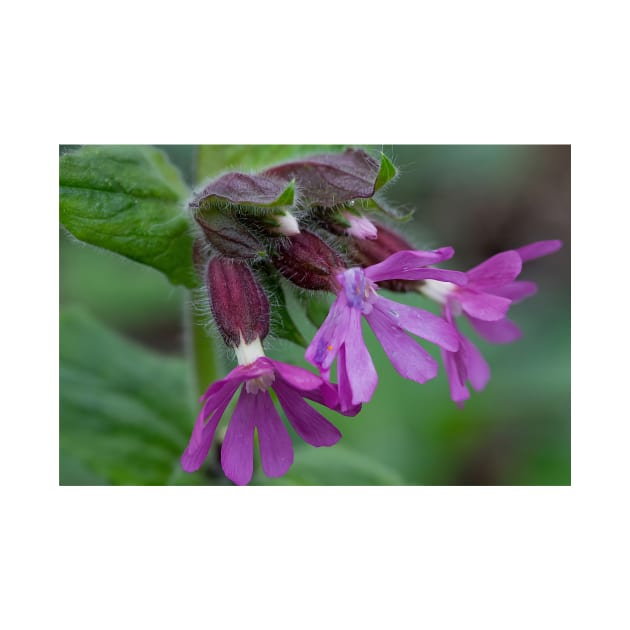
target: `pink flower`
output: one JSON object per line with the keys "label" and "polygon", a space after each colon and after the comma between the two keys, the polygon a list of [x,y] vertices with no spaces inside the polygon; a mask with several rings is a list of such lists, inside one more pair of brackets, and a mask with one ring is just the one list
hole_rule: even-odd
{"label": "pink flower", "polygon": [[522,263],[557,251],[562,245],[561,240],[538,241],[520,248],[495,255],[466,273],[466,284],[462,286],[429,280],[421,286],[420,291],[443,305],[444,319],[453,326],[459,339],[458,350],[441,349],[442,358],[448,378],[452,398],[459,406],[471,396],[466,385],[467,380],[477,392],[486,386],[490,376],[489,366],[478,349],[456,328],[455,317],[464,313],[473,328],[482,338],[492,343],[510,343],[521,337],[521,329],[505,316],[510,305],[536,293],[537,287],[535,283],[516,280],[522,269]]}
{"label": "pink flower", "polygon": [[378,378],[373,363],[363,340],[361,322],[363,316],[376,335],[396,370],[404,377],[422,383],[436,376],[439,367],[430,354],[408,336],[405,330],[453,352],[458,349],[458,337],[452,326],[441,318],[421,309],[397,303],[378,295],[377,281],[393,279],[425,280],[429,279],[466,284],[466,276],[460,272],[443,270],[427,267],[452,257],[454,249],[447,247],[432,252],[414,251],[400,251],[378,264],[362,269],[357,267],[337,273],[337,297],[327,317],[306,351],[305,358],[319,368],[324,377],[328,378],[332,364],[338,357],[337,368],[340,409],[344,410],[370,400],[377,384]]}
{"label": "pink flower", "polygon": [[[221,462],[224,474],[236,484],[243,485],[250,481],[253,471],[254,429],[258,430],[262,468],[267,477],[283,476],[293,464],[293,449],[290,436],[273,403],[268,389],[273,389],[290,423],[301,438],[313,446],[332,446],[342,437],[339,430],[303,400],[308,399],[334,408],[336,404],[336,389],[320,377],[302,368],[259,356],[252,363],[237,366],[224,378],[212,384],[201,399],[204,404],[195,424],[190,441],[181,459],[182,468],[188,472],[197,471],[206,457],[214,438],[217,426],[229,403],[240,386],[241,392],[221,447]],[[348,415],[358,412],[358,407],[348,410]]]}
{"label": "pink flower", "polygon": [[[226,476],[238,485],[247,484],[252,478],[254,431],[258,432],[263,471],[272,478],[287,473],[293,461],[293,449],[290,436],[275,407],[269,392],[272,388],[298,436],[314,446],[331,446],[342,437],[337,428],[306,403],[304,398],[338,410],[338,393],[336,387],[304,369],[266,358],[261,344],[270,330],[270,307],[266,294],[246,262],[215,256],[208,260],[206,278],[209,300],[214,319],[226,344],[234,350],[239,365],[224,378],[211,385],[201,400],[204,404],[195,424],[190,441],[181,459],[182,468],[189,473],[199,469],[208,453],[218,425],[229,403],[240,386],[241,391],[221,449],[221,463]],[[346,415],[355,415],[360,409],[359,405],[345,410]]]}

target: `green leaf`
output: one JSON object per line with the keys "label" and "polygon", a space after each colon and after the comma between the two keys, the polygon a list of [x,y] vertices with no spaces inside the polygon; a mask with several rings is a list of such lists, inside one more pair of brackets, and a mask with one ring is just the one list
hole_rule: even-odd
{"label": "green leaf", "polygon": [[295,195],[295,180],[291,180],[289,184],[274,203],[273,207],[293,206]]}
{"label": "green leaf", "polygon": [[[60,319],[60,484],[128,484],[137,485],[179,483],[179,459],[187,444],[196,414],[189,403],[191,394],[186,364],[180,359],[160,356],[135,345],[114,333],[80,310],[73,309],[63,313]],[[204,483],[204,477],[198,473],[189,477],[190,484]]]}
{"label": "green leaf", "polygon": [[331,447],[315,448],[308,446],[302,446],[295,449],[294,463],[286,475],[277,479],[267,479],[262,472],[258,470],[254,479],[255,483],[269,485],[401,485],[405,483],[400,475],[386,466],[348,448],[338,444]]}
{"label": "green leaf", "polygon": [[277,163],[322,151],[340,151],[344,148],[339,145],[201,145],[198,150],[197,163],[197,181],[201,182],[207,178],[214,177],[228,170],[234,170],[244,172],[254,172]]}
{"label": "green leaf", "polygon": [[79,240],[110,250],[163,272],[172,283],[195,287],[196,281],[192,265],[192,237],[189,220],[183,209],[188,192],[178,172],[161,151],[149,146],[87,146],[60,157],[60,209],[61,221],[65,228]]}
{"label": "green leaf", "polygon": [[279,277],[269,265],[265,264],[260,264],[255,267],[259,277],[263,284],[272,305],[271,333],[275,336],[285,339],[302,347],[306,348],[308,344],[306,340],[293,320],[287,307],[284,291]]}
{"label": "green leaf", "polygon": [[381,153],[381,161],[379,171],[376,180],[374,190],[377,191],[396,177],[397,173],[395,166],[384,153]]}

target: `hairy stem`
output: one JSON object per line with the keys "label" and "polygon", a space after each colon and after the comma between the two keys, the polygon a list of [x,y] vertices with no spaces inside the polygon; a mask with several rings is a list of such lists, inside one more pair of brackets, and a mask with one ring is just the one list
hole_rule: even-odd
{"label": "hairy stem", "polygon": [[216,356],[215,341],[205,332],[204,323],[190,302],[186,305],[186,320],[188,355],[193,367],[193,394],[195,398],[195,407],[197,407],[199,397],[204,393],[211,383],[218,379],[220,375],[220,366]]}

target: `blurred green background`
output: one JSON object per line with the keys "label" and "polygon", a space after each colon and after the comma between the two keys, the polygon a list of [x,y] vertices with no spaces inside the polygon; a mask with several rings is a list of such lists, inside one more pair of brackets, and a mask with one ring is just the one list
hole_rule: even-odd
{"label": "blurred green background", "polygon": [[[527,264],[521,278],[539,283],[539,294],[512,308],[511,316],[525,331],[522,341],[497,347],[470,335],[491,364],[492,378],[485,391],[473,394],[462,411],[450,400],[445,374],[422,386],[398,376],[368,328],[364,333],[381,380],[373,399],[355,419],[327,413],[345,436],[333,449],[305,447],[296,439],[296,462],[286,477],[270,481],[257,471],[253,483],[294,484],[357,484],[498,485],[570,483],[570,146],[387,146],[380,147],[399,167],[399,178],[388,187],[386,197],[395,206],[416,211],[413,220],[403,225],[405,235],[419,247],[454,245],[457,254],[451,265],[464,270],[500,251],[541,239],[562,238],[565,247],[557,254]],[[227,482],[211,459],[201,472],[191,476],[179,471],[179,457],[188,440],[197,412],[189,367],[184,357],[185,336],[183,312],[190,299],[186,291],[174,287],[157,271],[79,242],[60,231],[60,301],[62,310],[60,340],[60,484],[222,484]],[[195,148],[190,146],[161,146],[192,188],[194,182]],[[275,339],[268,345],[269,356],[306,366],[301,348]],[[388,296],[438,312],[421,296]],[[303,317],[295,317],[307,339],[315,330]],[[222,371],[232,366],[231,358],[220,348]]]}

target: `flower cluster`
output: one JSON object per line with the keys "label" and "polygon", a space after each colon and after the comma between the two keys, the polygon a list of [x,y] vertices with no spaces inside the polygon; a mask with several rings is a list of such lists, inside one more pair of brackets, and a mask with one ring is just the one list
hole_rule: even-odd
{"label": "flower cluster", "polygon": [[[438,375],[438,362],[408,333],[438,346],[449,382],[451,397],[460,407],[469,396],[467,382],[478,392],[486,386],[490,376],[489,366],[475,345],[461,333],[455,320],[464,315],[481,338],[494,343],[507,343],[520,338],[520,328],[506,316],[510,305],[536,293],[535,283],[517,280],[526,261],[555,252],[561,247],[560,241],[542,241],[496,255],[467,272],[438,268],[455,254],[451,246],[429,251],[417,250],[391,228],[370,219],[367,214],[394,213],[381,198],[381,188],[392,179],[396,171],[384,155],[379,161],[360,149],[341,153],[320,155],[274,167],[258,174],[228,173],[211,182],[188,204],[200,231],[195,248],[195,265],[204,278],[213,319],[226,345],[234,350],[238,364],[226,377],[212,384],[201,400],[203,405],[181,463],[186,472],[200,468],[213,442],[219,422],[240,387],[240,393],[220,449],[224,474],[236,484],[248,484],[253,474],[254,438],[257,431],[262,469],[270,477],[285,475],[294,461],[292,441],[269,392],[273,392],[295,433],[311,446],[333,446],[341,437],[341,432],[306,400],[347,416],[354,416],[373,396],[379,378],[364,341],[362,323],[364,317],[398,374],[422,384]],[[336,296],[329,311],[306,349],[305,359],[317,369],[319,374],[266,357],[262,346],[270,332],[298,341],[285,301],[280,276],[301,293],[302,303],[323,291]],[[382,290],[417,293],[440,304],[440,315],[383,297]],[[291,323],[274,331],[274,322]],[[330,376],[336,362],[336,383]]]}

